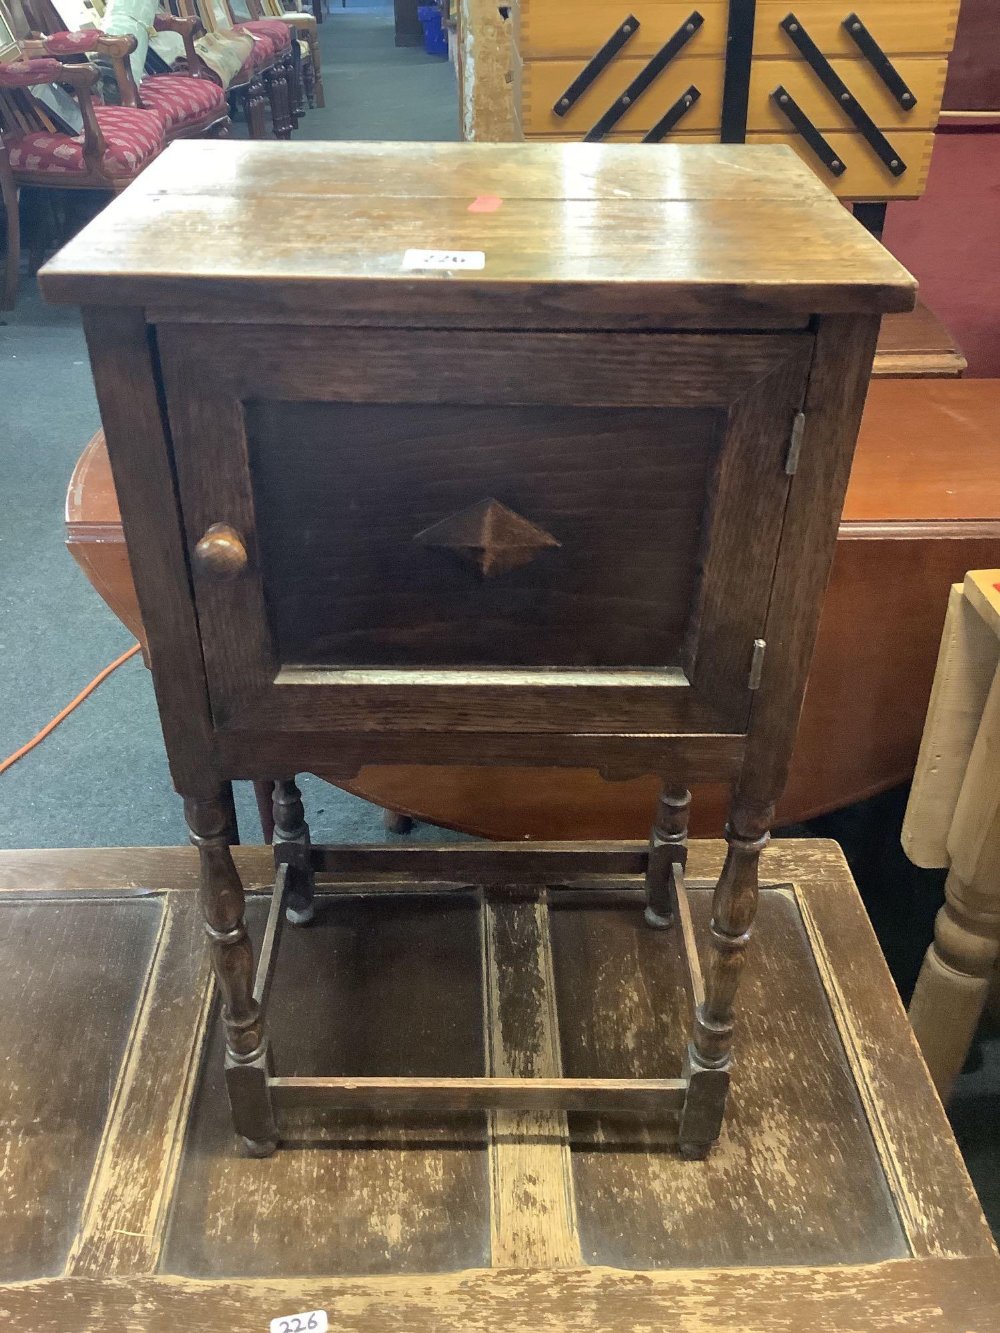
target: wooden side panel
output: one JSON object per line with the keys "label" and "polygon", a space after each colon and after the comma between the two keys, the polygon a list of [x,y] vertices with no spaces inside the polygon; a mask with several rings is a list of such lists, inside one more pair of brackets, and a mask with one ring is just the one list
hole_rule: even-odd
{"label": "wooden side panel", "polygon": [[5,1002],[0,1008],[0,1124],[3,1130],[0,1180],[0,1276],[7,1281],[61,1273],[82,1218],[90,1180],[122,1062],[128,1050],[135,1017],[161,926],[163,906],[160,900],[90,902],[73,900],[6,903],[0,909],[0,966],[4,979]]}
{"label": "wooden side panel", "polygon": [[174,502],[175,486],[168,439],[157,390],[159,379],[152,346],[152,331],[146,326],[141,309],[86,309],[84,322],[114,479],[153,671],[154,686],[174,784],[187,796],[213,792],[217,781],[212,765],[209,707],[179,512]]}
{"label": "wooden side panel", "polygon": [[[636,1126],[620,1119],[571,1117],[581,1246],[586,1262],[630,1268],[736,1266],[759,1263],[765,1251],[769,1265],[867,1262],[909,1254],[829,1009],[817,988],[808,945],[793,897],[781,889],[763,892],[756,935],[741,990],[730,1104],[722,1136],[708,1160],[693,1167],[676,1155],[673,1121]],[[677,1076],[690,1026],[690,1011],[673,939],[644,928],[641,910],[583,910],[579,906],[552,911],[552,930],[565,1072],[572,1076]],[[691,894],[694,920],[700,937],[708,922],[710,893],[695,889]],[[792,1058],[785,1035],[789,1022],[794,1026],[808,1059]]]}
{"label": "wooden side panel", "polygon": [[[407,1118],[292,1113],[281,1128],[287,1145],[266,1162],[237,1155],[224,1090],[221,1025],[217,1020],[207,1049],[162,1264],[164,1271],[208,1277],[440,1271],[480,1266],[490,1262],[489,1183],[484,1116]],[[309,930],[285,930],[269,1008],[272,1045],[278,1075],[480,1075],[484,1073],[479,924],[472,898],[340,900],[326,904]],[[258,940],[268,903],[255,899],[247,916]]]}
{"label": "wooden side panel", "polygon": [[[496,1111],[489,1115],[491,1186],[491,1261],[493,1267],[577,1267],[581,1262],[567,1118],[563,1112],[527,1113]],[[522,1078],[563,1077],[547,906],[544,901],[507,901],[487,897],[483,907],[484,1005],[489,1074]]]}
{"label": "wooden side panel", "polygon": [[740,790],[742,801],[766,811],[779,797],[785,785],[836,540],[878,334],[877,318],[824,319],[820,325],[805,406],[806,424],[798,465],[791,485],[765,635],[767,650],[760,684],[751,712],[750,735]]}
{"label": "wooden side panel", "polygon": [[195,894],[171,893],[164,900],[164,920],[127,1056],[122,1064],[98,1159],[95,1165],[82,1223],[65,1271],[79,1277],[156,1271],[199,1066],[212,993],[210,968],[199,906]]}

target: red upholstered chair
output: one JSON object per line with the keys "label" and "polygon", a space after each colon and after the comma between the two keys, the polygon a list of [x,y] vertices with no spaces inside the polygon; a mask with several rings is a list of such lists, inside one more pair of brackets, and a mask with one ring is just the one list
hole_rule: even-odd
{"label": "red upholstered chair", "polygon": [[[28,59],[0,66],[0,103],[3,107],[3,141],[15,182],[22,184],[117,191],[123,189],[163,148],[167,139],[162,121],[155,112],[134,107],[103,105],[91,95],[100,75],[88,65],[66,65],[55,59]],[[50,129],[47,114],[29,95],[16,100],[11,95],[39,84],[63,85],[72,88],[83,120],[83,131],[75,135]]]}
{"label": "red upholstered chair", "polygon": [[[123,190],[164,147],[166,136],[162,120],[155,112],[134,107],[105,105],[96,101],[92,93],[100,73],[87,64],[63,64],[52,58],[35,58],[0,65],[0,136],[9,168],[8,187],[27,185],[58,190],[81,189],[115,192]],[[71,90],[82,119],[83,131],[75,134],[55,128],[56,118],[29,90],[40,85],[54,85]],[[19,257],[17,230],[8,224],[8,242],[10,249],[6,266],[12,301]],[[5,195],[6,211],[16,213],[16,197],[9,206]]]}
{"label": "red upholstered chair", "polygon": [[147,76],[136,86],[129,57],[136,48],[136,39],[130,36],[109,36],[95,29],[73,32],[55,32],[46,37],[23,42],[22,48],[29,57],[50,56],[62,61],[72,61],[88,54],[102,54],[111,61],[118,85],[122,105],[155,113],[161,120],[167,141],[211,134],[224,137],[230,131],[227,95],[205,72],[194,45],[197,19],[165,19],[157,22],[158,27],[177,32],[184,38],[188,73]]}
{"label": "red upholstered chair", "polygon": [[[250,36],[253,42],[251,54],[233,84],[248,82],[255,76],[261,79],[270,104],[273,131],[276,138],[288,139],[298,122],[296,90],[299,84],[298,62],[299,52],[298,45],[292,41],[288,25],[276,20],[237,22],[227,0],[177,0],[186,14],[195,13],[208,31],[224,36],[228,32]],[[251,137],[255,136],[248,109]]]}

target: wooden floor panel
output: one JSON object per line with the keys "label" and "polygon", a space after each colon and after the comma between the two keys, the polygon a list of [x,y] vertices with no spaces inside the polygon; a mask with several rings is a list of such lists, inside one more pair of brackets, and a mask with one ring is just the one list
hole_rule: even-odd
{"label": "wooden floor panel", "polygon": [[[762,892],[756,931],[742,985],[730,1108],[721,1139],[706,1162],[688,1163],[676,1154],[676,1124],[642,1125],[624,1119],[569,1117],[581,1245],[585,1262],[638,1269],[845,1263],[904,1257],[909,1253],[828,1003],[822,993],[793,893],[776,887]],[[676,948],[669,934],[648,931],[638,906],[631,910],[557,910],[551,915],[564,1073],[581,1077],[676,1077],[680,1071],[690,1020]],[[703,940],[710,909],[709,891],[691,892],[694,922]]]}
{"label": "wooden floor panel", "polygon": [[[199,1277],[431,1272],[483,1266],[490,1263],[490,1219],[485,1117],[372,1118],[304,1112],[284,1126],[289,1145],[266,1162],[242,1157],[234,1144],[224,1086],[222,1027],[216,1018],[210,1037],[161,1267],[163,1271]],[[411,898],[325,901],[309,929],[285,929],[272,995],[269,1024],[277,1072],[286,1075],[482,1075],[484,1059],[478,908],[473,898]],[[252,901],[249,917],[256,944],[263,929],[266,900]]]}
{"label": "wooden floor panel", "polygon": [[[614,1327],[707,1330],[994,1333],[1000,1262],[840,852],[827,843],[776,843],[764,855],[760,917],[740,1000],[732,1099],[722,1139],[705,1163],[677,1157],[674,1125],[543,1115],[290,1118],[284,1147],[264,1162],[237,1155],[223,1089],[221,1040],[199,923],[194,852],[182,848],[0,854],[0,963],[6,980],[0,1018],[0,1323],[12,1333],[160,1333],[258,1327],[298,1310],[325,1309],[338,1329],[587,1333]],[[687,1000],[672,936],[644,928],[638,893],[602,907],[578,893],[492,899],[483,914],[474,895],[327,899],[313,928],[285,931],[270,1020],[278,1069],[282,1073],[595,1075],[679,1073],[688,1027]],[[693,842],[689,859],[694,915],[702,943],[723,844]],[[272,860],[267,849],[236,849],[249,885],[265,884]],[[260,937],[268,899],[251,898],[251,932]]]}
{"label": "wooden floor panel", "polygon": [[91,1176],[162,921],[163,900],[151,898],[97,902],[84,900],[0,901],[0,965],[4,1000],[0,1007],[0,1280],[8,1281],[62,1273],[81,1221]]}

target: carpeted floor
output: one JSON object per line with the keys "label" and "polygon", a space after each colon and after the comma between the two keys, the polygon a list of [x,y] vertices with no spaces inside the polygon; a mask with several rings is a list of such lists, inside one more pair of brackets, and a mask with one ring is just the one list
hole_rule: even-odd
{"label": "carpeted floor", "polygon": [[[0,471],[3,499],[0,550],[0,759],[22,745],[132,640],[92,589],[63,547],[62,516],[66,487],[76,458],[99,424],[86,351],[76,312],[42,304],[32,281],[24,277],[16,310],[0,315]],[[32,847],[172,844],[187,840],[180,807],[169,781],[148,672],[137,657],[118,670],[38,748],[0,778],[3,788],[0,847]],[[320,28],[327,108],[309,112],[295,138],[435,141],[459,138],[455,76],[448,62],[413,48],[395,48],[391,5],[351,6],[334,8]],[[384,837],[379,810],[324,783],[304,778],[303,786],[315,835],[329,840],[368,841]],[[240,823],[247,841],[259,840],[259,824],[247,784],[236,784]],[[442,837],[440,829],[417,829],[416,836]]]}

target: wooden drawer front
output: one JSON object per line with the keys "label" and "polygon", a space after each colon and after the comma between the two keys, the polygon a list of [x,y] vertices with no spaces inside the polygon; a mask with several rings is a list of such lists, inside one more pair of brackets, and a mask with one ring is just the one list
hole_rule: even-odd
{"label": "wooden drawer front", "polygon": [[[413,726],[414,699],[423,695],[452,728],[551,731],[739,731],[746,720],[752,642],[763,626],[787,489],[784,461],[792,420],[803,393],[811,336],[472,334],[180,328],[160,328],[160,346],[210,694],[218,726],[305,730]],[[198,542],[219,524],[236,533],[246,555],[236,570],[208,567]],[[198,376],[197,365],[211,362],[213,376]]]}
{"label": "wooden drawer front", "polygon": [[514,39],[515,46],[524,60],[589,59],[601,49],[622,23],[631,18],[638,20],[638,26],[617,58],[651,58],[674,33],[697,12],[705,22],[690,44],[690,50],[700,55],[725,56],[729,4],[717,2],[701,3],[696,0],[643,0],[611,6],[602,0],[523,0],[519,7]]}
{"label": "wooden drawer front", "polygon": [[[878,127],[888,134],[893,130],[916,130],[934,127],[937,122],[947,69],[946,60],[930,57],[898,57],[892,63],[917,100],[913,110],[908,112],[895,99],[870,65],[863,61],[836,58],[829,61],[837,74]],[[747,122],[747,132],[777,130],[789,133],[788,122],[770,98],[776,86],[783,86],[818,130],[853,130],[852,121],[802,58],[777,59],[756,60],[752,66]]]}
{"label": "wooden drawer front", "polygon": [[829,57],[859,58],[859,47],[842,25],[849,16],[856,13],[882,50],[891,57],[910,55],[935,55],[945,59],[953,47],[959,11],[959,0],[855,0],[757,0],[753,50],[754,57],[784,57],[795,51],[781,25],[791,12],[796,15],[821,51]]}
{"label": "wooden drawer front", "polygon": [[[907,164],[906,173],[894,178],[858,132],[827,132],[824,137],[847,168],[841,176],[834,176],[803,139],[797,136],[779,133],[755,133],[747,135],[746,143],[788,143],[836,196],[848,200],[906,199],[916,197],[923,192],[926,185],[934,142],[934,131],[894,132],[891,140]],[[679,131],[666,135],[664,143],[716,143],[720,137],[713,131],[691,133]],[[613,133],[605,142],[639,142],[642,134],[637,131],[627,134]],[[534,136],[541,138],[576,138],[575,136]]]}
{"label": "wooden drawer front", "polygon": [[[582,140],[646,66],[647,60],[620,56],[611,62],[564,116],[557,116],[552,108],[584,67],[585,62],[567,59],[528,61],[520,67],[515,55],[514,69],[520,90],[518,115],[523,132],[528,137],[542,136]],[[724,67],[721,58],[694,55],[699,33],[684,53],[668,66],[617,123],[616,133],[632,133],[639,137],[648,131],[693,84],[701,95],[683,118],[683,125],[688,131],[714,130],[717,138],[721,122]]]}
{"label": "wooden drawer front", "polygon": [[702,515],[725,424],[720,410],[477,405],[288,403],[271,401],[247,405],[246,426],[264,589],[280,661],[313,666],[615,667],[679,666],[695,585]]}
{"label": "wooden drawer front", "polygon": [[[625,49],[629,57],[651,57],[669,36],[696,11],[704,18],[697,54],[725,56],[729,5],[712,0],[707,3],[680,3],[676,0],[641,0],[610,7],[605,0],[519,0],[513,41],[524,59],[589,59],[630,15],[639,22]],[[948,55],[954,43],[959,10],[957,0],[845,0],[757,0],[753,57],[785,57],[793,49],[780,24],[792,11],[800,18],[817,45],[828,57],[858,58],[859,49],[842,24],[854,12],[888,55]]]}
{"label": "wooden drawer front", "polygon": [[934,143],[934,131],[929,129],[915,132],[893,131],[890,141],[907,165],[906,171],[898,177],[892,175],[861,135],[855,132],[824,132],[823,136],[846,169],[842,175],[834,176],[802,138],[779,133],[756,133],[747,135],[747,143],[785,142],[789,144],[796,152],[839,197],[854,201],[913,198],[919,196],[926,186]]}

